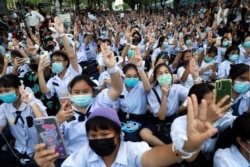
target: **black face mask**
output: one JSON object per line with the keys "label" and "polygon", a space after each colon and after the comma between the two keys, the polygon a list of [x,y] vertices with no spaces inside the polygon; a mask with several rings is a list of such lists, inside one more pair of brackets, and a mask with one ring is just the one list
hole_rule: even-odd
{"label": "black face mask", "polygon": [[53,44],[51,45],[47,45],[47,49],[49,50],[53,50],[54,49],[54,45]]}
{"label": "black face mask", "polygon": [[183,66],[187,66],[189,64],[189,60],[186,60],[182,62],[182,64]]}
{"label": "black face mask", "polygon": [[29,64],[30,69],[33,71],[37,71],[38,69],[38,64]]}
{"label": "black face mask", "polygon": [[28,8],[25,8],[25,11],[28,12]]}
{"label": "black face mask", "polygon": [[89,141],[89,145],[92,150],[98,155],[102,157],[105,156],[109,155],[113,152],[116,147],[114,140],[114,137],[110,138],[100,139],[90,140]]}
{"label": "black face mask", "polygon": [[140,43],[140,39],[138,38],[133,38],[132,41],[132,45],[138,45]]}

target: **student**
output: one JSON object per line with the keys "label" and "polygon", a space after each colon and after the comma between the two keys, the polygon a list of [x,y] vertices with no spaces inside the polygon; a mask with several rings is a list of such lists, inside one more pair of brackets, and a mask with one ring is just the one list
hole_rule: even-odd
{"label": "student", "polygon": [[[40,100],[36,99],[33,94],[31,88],[23,88],[20,81],[17,76],[12,74],[8,74],[0,78],[0,100],[4,101],[0,106],[0,133],[8,123],[11,133],[16,140],[14,146],[15,154],[19,154],[20,157],[25,157],[32,158],[34,151],[34,147],[38,142],[37,133],[33,125],[33,119],[37,117],[43,117],[47,116],[46,109]],[[16,160],[16,157],[14,157],[12,152],[9,152],[9,157],[10,162]]]}
{"label": "student", "polygon": [[[120,75],[118,71],[118,67],[115,66],[116,62],[113,56],[113,52],[109,51],[103,43],[101,46],[104,57],[104,62],[107,67],[110,74],[111,79],[112,87],[108,89],[104,89],[103,91],[96,95],[97,90],[97,86],[88,76],[82,75],[77,76],[69,83],[68,88],[70,95],[70,101],[65,101],[62,105],[62,107],[56,116],[64,137],[67,149],[70,154],[79,149],[81,145],[87,142],[87,138],[85,129],[85,125],[87,118],[92,111],[99,107],[113,107],[113,105],[118,98],[121,93],[123,85],[122,84],[122,80]],[[79,134],[79,129],[82,129],[80,133]]]}
{"label": "student", "polygon": [[[193,114],[198,111],[196,97],[192,95],[192,100],[188,97],[188,129],[187,129],[189,138],[185,143],[185,147],[176,150],[175,143],[158,147],[151,148],[144,142],[124,142],[121,138],[121,126],[120,121],[116,113],[116,111],[110,108],[98,108],[91,113],[87,122],[86,123],[86,127],[89,143],[86,143],[79,151],[72,154],[66,159],[62,165],[62,167],[87,166],[91,167],[114,166],[114,167],[121,166],[135,167],[143,166],[147,167],[164,166],[168,166],[182,159],[188,159],[192,156],[194,151],[198,150],[203,141],[207,139],[216,133],[216,130],[208,123],[203,122],[202,117],[206,118],[206,108],[201,107],[202,113],[199,118]],[[35,146],[36,152],[34,158],[39,166],[44,167],[54,167],[53,161],[57,160],[58,154],[53,150],[46,150],[44,142]],[[179,152],[186,152],[187,157]],[[199,122],[198,126],[194,126]]]}
{"label": "student", "polygon": [[[232,127],[231,134],[233,135],[226,139],[231,141],[232,145],[228,148],[220,149],[217,150],[214,156],[214,160],[213,165],[215,167],[233,167],[231,166],[238,167],[245,167],[249,166],[250,162],[250,113],[246,113],[237,117],[234,122]],[[230,137],[233,139],[230,140]]]}
{"label": "student", "polygon": [[245,64],[241,63],[239,64],[231,65],[231,68],[229,74],[229,78],[232,79],[232,99],[233,103],[232,108],[232,114],[236,116],[243,114],[243,112],[248,110],[248,108],[250,105],[250,96],[248,92],[250,89],[250,66],[249,66]]}
{"label": "student", "polygon": [[244,39],[243,47],[240,48],[240,52],[239,63],[244,63],[248,65],[250,65],[250,35],[247,35]]}
{"label": "student", "polygon": [[58,32],[62,38],[64,47],[65,47],[66,53],[62,51],[57,51],[52,53],[51,58],[52,73],[53,72],[57,74],[53,77],[48,80],[47,85],[44,78],[44,71],[46,67],[50,65],[49,61],[47,57],[42,57],[39,63],[38,71],[39,85],[41,89],[41,92],[45,94],[47,98],[51,98],[56,92],[58,98],[62,97],[62,96],[66,91],[67,93],[67,87],[70,81],[76,76],[81,74],[82,73],[82,69],[78,63],[77,58],[71,46],[70,45],[66,36],[64,33],[64,27],[62,23],[60,21],[57,17],[53,20],[55,20],[55,28]]}
{"label": "student", "polygon": [[140,135],[142,139],[150,144],[150,145],[155,146],[160,145],[164,145],[164,143],[163,139],[158,131],[157,126],[160,122],[166,122],[171,123],[175,116],[177,110],[179,106],[179,103],[185,101],[186,98],[188,93],[188,89],[178,84],[173,84],[172,81],[172,74],[170,68],[164,63],[160,64],[158,64],[154,69],[154,84],[151,91],[150,92],[147,96],[147,99],[150,107],[150,111],[153,115],[151,119],[148,120],[144,128],[141,130]]}
{"label": "student", "polygon": [[[121,121],[126,124],[124,127],[129,126],[132,128],[129,124],[130,121],[134,121],[134,126],[136,122],[136,124],[140,124],[143,126],[145,122],[145,116],[147,109],[147,101],[146,96],[150,91],[151,89],[150,84],[145,72],[144,71],[144,65],[141,57],[140,56],[140,52],[138,47],[137,54],[130,60],[134,61],[135,64],[130,63],[126,64],[123,68],[123,72],[125,77],[124,79],[124,83],[123,90],[117,102],[115,107],[119,109],[119,113],[118,114]],[[139,141],[141,140],[139,134],[141,127],[137,127],[136,129],[133,129],[133,132],[127,131],[125,130],[124,140],[127,141]]]}

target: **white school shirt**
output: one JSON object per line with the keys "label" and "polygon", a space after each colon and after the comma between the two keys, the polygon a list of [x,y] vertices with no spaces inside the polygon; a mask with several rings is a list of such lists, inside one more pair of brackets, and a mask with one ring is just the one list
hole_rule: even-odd
{"label": "white school shirt", "polygon": [[[199,76],[203,79],[202,80],[206,81],[211,82],[210,76],[211,76],[213,71],[211,69],[206,71],[201,75]],[[203,60],[202,62],[199,70],[201,70],[205,68],[210,65],[212,65],[216,62],[214,60],[208,63],[207,63]]]}
{"label": "white school shirt", "polygon": [[[187,135],[187,130],[186,132],[187,126],[187,116],[186,115],[178,117],[173,121],[173,122],[171,126],[171,132],[170,134],[173,142],[174,140],[176,143],[180,143],[183,141],[184,141],[188,140]],[[224,116],[215,122],[213,123],[213,127],[217,128],[219,133],[223,131],[232,124],[235,118],[230,112],[227,112]],[[204,142],[202,146],[201,147],[201,151],[210,153],[214,151],[215,145],[218,138],[219,137],[214,137],[216,138],[210,138]],[[219,136],[218,134],[217,136]]]}
{"label": "white school shirt", "polygon": [[[240,99],[240,105],[239,103],[238,111],[239,115],[241,115],[248,110],[248,108],[250,105],[250,91],[247,92],[242,94],[240,94],[234,101],[233,99],[233,104],[236,104]],[[233,110],[232,111],[233,113]]]}
{"label": "white school shirt", "polygon": [[237,147],[234,145],[233,144],[230,148],[220,149],[218,149],[215,153],[213,161],[213,167],[250,167],[250,164],[239,151]]}
{"label": "white school shirt", "polygon": [[[146,142],[126,142],[122,140],[121,140],[118,152],[115,160],[111,167],[141,167],[141,158],[144,152],[145,152],[151,149],[150,148]],[[82,146],[80,150],[71,154],[63,163],[61,167],[106,167],[106,166],[102,158],[95,153],[89,146],[87,143],[86,144]]]}
{"label": "white school shirt", "polygon": [[[30,116],[31,116],[34,120],[35,116],[30,106],[31,105],[25,104],[27,103],[22,102],[18,110],[14,108],[13,104],[4,103],[0,105],[0,126],[1,126],[5,127],[8,123],[12,136],[16,139],[15,142],[14,148],[20,153],[24,154],[25,152],[28,156],[32,157],[34,150],[35,145],[38,144],[38,136],[36,130],[34,126],[28,127],[26,118]],[[35,102],[37,105],[41,110],[45,116],[47,116],[46,109],[46,108],[40,100],[36,99],[35,98]],[[15,126],[14,122],[16,118],[16,111],[21,111],[21,115],[24,121],[24,125],[22,122],[19,117],[17,124]],[[30,93],[33,91],[29,88],[27,87],[24,89]]]}
{"label": "white school shirt", "polygon": [[224,79],[228,78],[231,67],[229,66],[233,63],[227,60],[224,60],[218,67],[218,71],[217,78],[224,78]]}
{"label": "white school shirt", "polygon": [[240,47],[240,54],[239,59],[239,63],[243,63],[249,65],[250,65],[250,53],[246,59],[245,55],[244,57],[245,51],[244,47]]}
{"label": "white school shirt", "polygon": [[87,61],[87,57],[86,53],[83,48],[82,46],[82,44],[76,52],[77,58],[78,63],[82,62]]}
{"label": "white school shirt", "polygon": [[140,80],[138,83],[138,84],[133,87],[130,92],[128,92],[126,87],[124,84],[123,89],[121,95],[124,97],[118,99],[117,103],[118,104],[114,107],[121,108],[124,113],[129,113],[138,115],[142,115],[146,113],[147,100],[146,96],[147,94],[145,93],[143,84]]}
{"label": "white school shirt", "polygon": [[158,55],[165,50],[162,51],[160,47],[159,47],[155,49],[154,50],[151,57],[151,61],[154,62],[155,62]]}
{"label": "white school shirt", "polygon": [[[70,154],[74,152],[79,150],[84,144],[88,143],[87,134],[85,126],[85,124],[87,120],[87,116],[85,116],[85,120],[81,122],[78,121],[78,117],[81,116],[75,112],[74,111],[74,115],[76,119],[69,122],[66,121],[61,124],[60,127],[61,130],[64,138],[65,140],[65,144],[67,148],[68,153]],[[89,109],[89,113],[90,113],[95,109],[99,108],[100,107],[112,107],[115,102],[108,96],[108,89],[105,89],[97,95],[89,105],[86,110],[87,112]],[[72,107],[74,108],[72,109],[77,111],[76,108]]]}
{"label": "white school shirt", "polygon": [[43,22],[44,21],[44,17],[38,12],[33,10],[31,12],[26,14],[26,18],[29,22],[30,26],[36,26],[39,22]]}
{"label": "white school shirt", "polygon": [[182,65],[181,67],[179,67],[177,71],[177,75],[180,81],[180,84],[185,87],[189,89],[194,85],[194,83],[192,75],[189,73],[187,78],[185,82],[182,82],[181,79],[182,76],[185,71],[185,69]]}
{"label": "white school shirt", "polygon": [[64,94],[62,93],[68,92],[68,85],[73,78],[81,74],[82,72],[82,68],[78,64],[79,72],[75,71],[71,64],[69,64],[69,67],[68,67],[65,75],[63,79],[62,79],[57,75],[56,75],[48,80],[47,85],[50,91],[46,94],[45,94],[47,98],[51,98],[56,92],[58,98],[59,98]]}
{"label": "white school shirt", "polygon": [[[20,66],[19,65],[17,72],[18,77],[20,78],[24,77],[24,76],[27,72],[31,71],[31,70],[27,64],[25,64]],[[6,76],[8,74],[12,74],[13,68],[13,66],[8,66],[6,70]]]}
{"label": "white school shirt", "polygon": [[[167,98],[167,108],[166,113],[167,111],[166,117],[169,116],[171,116],[175,114],[179,106],[180,101],[185,101],[186,98],[188,94],[188,89],[179,84],[175,84],[171,85],[169,94]],[[150,112],[153,113],[154,116],[157,117],[157,112],[159,111],[160,107],[160,105],[153,90],[151,90],[149,94],[147,96],[148,103],[150,106]],[[160,100],[161,99],[162,93],[161,87],[158,85],[155,87],[154,88],[159,96]]]}

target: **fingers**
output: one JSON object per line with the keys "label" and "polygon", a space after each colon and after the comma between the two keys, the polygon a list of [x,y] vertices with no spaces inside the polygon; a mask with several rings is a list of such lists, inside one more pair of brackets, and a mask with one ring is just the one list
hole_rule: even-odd
{"label": "fingers", "polygon": [[194,118],[197,118],[199,113],[199,110],[198,103],[196,95],[192,94],[191,97],[193,106]]}
{"label": "fingers", "polygon": [[201,102],[200,107],[198,113],[198,119],[202,121],[205,121],[207,116],[207,105],[206,100],[202,99]]}
{"label": "fingers", "polygon": [[211,123],[207,122],[203,123],[205,124],[206,130],[206,131],[200,134],[200,138],[204,141],[205,141],[213,136],[217,133],[218,129],[213,127]]}
{"label": "fingers", "polygon": [[24,87],[24,86],[23,85],[19,87],[19,91],[22,96],[25,92]]}
{"label": "fingers", "polygon": [[231,96],[227,95],[223,97],[216,105],[219,107],[221,107],[230,97]]}
{"label": "fingers", "polygon": [[194,120],[194,108],[193,103],[191,97],[187,97],[187,105],[188,103],[187,108],[188,109],[187,118],[188,122],[187,127],[189,130],[192,126],[192,124]]}

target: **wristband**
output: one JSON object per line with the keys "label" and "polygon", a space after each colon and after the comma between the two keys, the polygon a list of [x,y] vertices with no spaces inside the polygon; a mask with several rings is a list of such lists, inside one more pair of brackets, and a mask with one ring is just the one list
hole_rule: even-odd
{"label": "wristband", "polygon": [[130,46],[131,45],[133,44],[131,43],[126,43],[126,45]]}
{"label": "wristband", "polygon": [[63,33],[58,35],[62,38],[64,35],[65,37],[65,33]]}
{"label": "wristband", "polygon": [[139,67],[137,67],[138,71],[144,71],[144,67],[145,63],[146,62],[142,61],[142,65]]}
{"label": "wristband", "polygon": [[108,73],[113,74],[111,73],[115,73],[119,70],[117,66],[115,66],[111,68],[107,68]]}
{"label": "wristband", "polygon": [[34,102],[33,100],[28,103],[30,106],[31,106],[35,104],[35,100]]}
{"label": "wristband", "polygon": [[172,145],[172,150],[175,154],[176,156],[182,159],[188,159],[192,157],[196,152],[197,151],[190,153],[188,153],[181,149],[182,150],[176,150],[174,143]]}
{"label": "wristband", "polygon": [[192,81],[196,82],[200,81],[201,83],[202,79],[199,77],[196,79]]}

